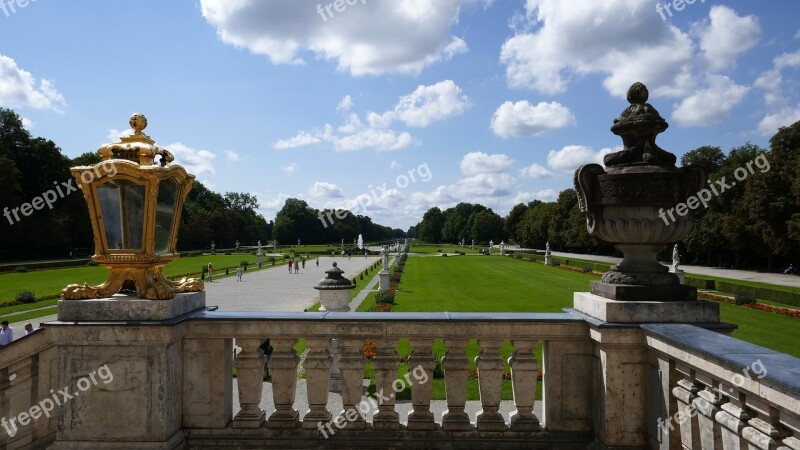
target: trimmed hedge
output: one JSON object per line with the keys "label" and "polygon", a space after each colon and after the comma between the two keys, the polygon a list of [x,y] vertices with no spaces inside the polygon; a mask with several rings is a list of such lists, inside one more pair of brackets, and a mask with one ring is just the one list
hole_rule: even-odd
{"label": "trimmed hedge", "polygon": [[695,287],[699,289],[708,290],[716,290],[716,284],[715,280],[702,279],[685,276],[685,284],[691,286]]}
{"label": "trimmed hedge", "polygon": [[766,288],[755,287],[720,281],[716,281],[716,290],[723,292],[746,295],[753,298],[780,303],[790,306],[800,306],[800,293],[795,293],[791,292],[774,290]]}

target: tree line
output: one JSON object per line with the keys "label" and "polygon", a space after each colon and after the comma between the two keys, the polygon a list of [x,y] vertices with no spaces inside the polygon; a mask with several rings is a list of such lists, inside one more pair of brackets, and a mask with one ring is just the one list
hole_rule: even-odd
{"label": "tree line", "polygon": [[[710,200],[707,208],[698,209],[694,228],[679,244],[685,262],[728,267],[766,267],[770,272],[791,262],[797,263],[800,252],[800,122],[780,129],[770,140],[769,150],[750,143],[731,149],[726,155],[718,146],[704,146],[685,153],[680,160],[682,165],[696,165],[705,169],[709,182],[715,185],[723,179],[728,187]],[[424,241],[434,243],[456,243],[464,239],[469,245],[472,240],[485,245],[489,241],[513,241],[526,248],[543,248],[547,242],[556,250],[586,253],[615,254],[613,247],[590,236],[586,230],[585,215],[579,210],[576,192],[572,188],[561,192],[554,202],[533,201],[515,205],[506,217],[502,217],[483,205],[462,203],[443,211],[436,207],[429,209],[418,224],[409,229],[410,235]],[[669,259],[669,250],[665,250],[664,258]],[[749,176],[744,176],[742,170],[748,170]]]}

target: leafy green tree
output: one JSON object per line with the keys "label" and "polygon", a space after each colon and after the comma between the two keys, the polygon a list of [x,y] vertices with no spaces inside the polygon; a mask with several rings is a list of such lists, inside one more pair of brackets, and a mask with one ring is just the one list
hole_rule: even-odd
{"label": "leafy green tree", "polygon": [[443,236],[444,216],[441,210],[437,207],[432,207],[424,215],[421,222],[417,226],[417,238],[423,242],[438,243],[442,242]]}
{"label": "leafy green tree", "polygon": [[518,241],[517,234],[517,228],[521,220],[528,208],[525,204],[519,203],[513,207],[504,221],[504,230],[509,239],[516,242]]}
{"label": "leafy green tree", "polygon": [[503,228],[503,219],[497,214],[490,209],[486,209],[480,211],[475,214],[472,229],[471,238],[480,243],[487,243],[490,241],[494,241],[499,244],[498,240],[502,240],[504,235]]}

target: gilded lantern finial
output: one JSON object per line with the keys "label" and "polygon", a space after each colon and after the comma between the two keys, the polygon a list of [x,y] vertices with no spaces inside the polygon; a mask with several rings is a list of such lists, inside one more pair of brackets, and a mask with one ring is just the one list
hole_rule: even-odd
{"label": "gilded lantern finial", "polygon": [[[119,142],[104,145],[97,151],[103,162],[90,166],[72,167],[71,171],[87,202],[94,235],[95,251],[92,259],[109,270],[108,280],[100,285],[74,284],[66,287],[60,295],[67,300],[111,297],[119,292],[135,292],[139,297],[154,300],[172,299],[177,293],[201,291],[204,283],[195,279],[173,281],[166,278],[163,273],[164,266],[177,257],[176,244],[182,206],[195,178],[179,165],[171,164],[174,159],[170,152],[155,145],[155,141],[142,132],[148,126],[146,117],[139,113],[131,115],[129,123],[134,133],[120,138]],[[160,165],[155,162],[155,156],[160,156]]]}
{"label": "gilded lantern finial", "polygon": [[129,124],[134,131],[134,134],[139,135],[143,134],[142,132],[147,126],[147,121],[146,117],[142,114],[138,113],[134,113],[129,120]]}

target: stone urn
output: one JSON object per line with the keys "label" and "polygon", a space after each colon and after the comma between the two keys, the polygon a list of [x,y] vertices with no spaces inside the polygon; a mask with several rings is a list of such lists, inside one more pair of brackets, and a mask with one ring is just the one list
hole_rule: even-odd
{"label": "stone urn", "polygon": [[338,268],[337,264],[335,261],[331,268],[326,271],[327,276],[318,283],[314,288],[319,291],[321,307],[319,311],[344,312],[350,311],[349,303],[350,301],[350,292],[356,287],[350,281],[341,275],[345,272]]}
{"label": "stone urn", "polygon": [[586,215],[588,233],[600,239],[613,244],[624,256],[622,261],[605,274],[600,282],[593,281],[590,292],[614,300],[649,301],[684,301],[696,299],[696,288],[680,284],[679,278],[656,260],[657,253],[667,245],[679,241],[688,234],[694,223],[693,210],[686,206],[687,201],[705,185],[705,174],[697,167],[675,167],[676,157],[656,145],[656,136],[667,129],[668,124],[648,102],[648,90],[642,83],[634,83],[629,90],[627,98],[631,105],[614,122],[611,131],[623,139],[623,149],[604,157],[605,169],[597,164],[584,165],[575,172],[574,181],[580,208]]}

